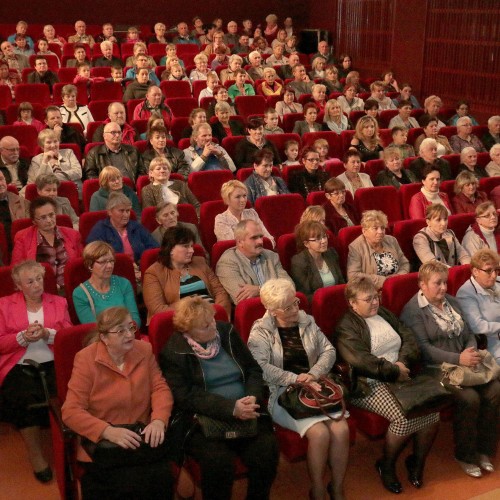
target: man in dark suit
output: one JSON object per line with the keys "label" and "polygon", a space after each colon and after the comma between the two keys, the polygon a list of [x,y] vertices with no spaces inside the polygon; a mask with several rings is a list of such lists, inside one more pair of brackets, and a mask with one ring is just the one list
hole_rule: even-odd
{"label": "man in dark suit", "polygon": [[114,65],[122,65],[122,61],[118,58],[113,55],[113,43],[106,40],[100,43],[100,48],[103,55],[93,61],[93,67],[110,67]]}
{"label": "man in dark suit", "polygon": [[35,71],[29,74],[27,78],[27,83],[43,83],[49,85],[50,93],[52,94],[53,85],[59,81],[58,76],[52,71],[48,69],[48,64],[46,58],[43,56],[37,56],[35,60]]}

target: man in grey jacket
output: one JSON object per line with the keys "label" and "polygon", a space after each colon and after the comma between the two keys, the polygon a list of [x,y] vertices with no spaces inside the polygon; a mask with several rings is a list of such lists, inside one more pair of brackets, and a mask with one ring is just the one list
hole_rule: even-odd
{"label": "man in grey jacket", "polygon": [[236,246],[225,251],[219,260],[216,267],[216,273],[221,283],[230,296],[232,301],[236,304],[245,299],[258,296],[261,287],[268,279],[283,278],[292,281],[288,274],[283,268],[276,253],[263,248],[263,234],[261,225],[250,219],[240,221],[234,231]]}

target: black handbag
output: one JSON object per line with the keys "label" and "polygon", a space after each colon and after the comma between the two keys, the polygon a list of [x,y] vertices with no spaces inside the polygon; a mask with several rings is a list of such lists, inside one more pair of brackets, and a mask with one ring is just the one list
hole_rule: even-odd
{"label": "black handbag", "polygon": [[196,414],[195,419],[200,426],[203,434],[207,439],[227,440],[232,439],[248,438],[255,437],[258,432],[258,424],[257,419],[243,420],[234,418],[230,420],[223,420],[217,419],[203,415]]}
{"label": "black handbag", "polygon": [[[295,419],[300,419],[314,416],[325,415],[334,420],[339,420],[344,417],[345,411],[344,391],[342,386],[327,377],[321,377],[317,382],[321,387],[320,391],[315,390],[309,383],[296,383],[289,385],[285,391],[278,397],[278,403]],[[341,416],[335,418],[328,414],[341,411]]]}
{"label": "black handbag", "polygon": [[387,386],[395,398],[404,414],[408,418],[413,418],[430,414],[439,411],[451,403],[451,394],[438,379],[439,371],[428,370],[419,374],[407,381],[401,382],[388,383]]}
{"label": "black handbag", "polygon": [[[135,449],[126,449],[110,441],[103,439],[95,443],[86,438],[81,437],[81,445],[95,464],[105,468],[141,465],[158,462],[166,458],[168,451],[167,441],[165,438],[163,443],[153,448],[142,440],[140,446]],[[137,422],[132,424],[110,424],[114,427],[119,427],[128,429],[140,435],[146,426],[143,422]]]}

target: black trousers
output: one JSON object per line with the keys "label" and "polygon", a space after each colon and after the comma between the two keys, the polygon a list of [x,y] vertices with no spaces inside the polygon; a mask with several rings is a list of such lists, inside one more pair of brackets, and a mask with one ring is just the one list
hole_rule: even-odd
{"label": "black trousers", "polygon": [[454,398],[454,419],[453,423],[455,446],[455,457],[459,460],[469,463],[478,464],[478,454],[484,454],[490,456],[494,455],[497,447],[498,435],[498,424],[500,401],[500,381],[494,380],[487,384],[459,389],[455,387],[447,385],[448,389],[452,391]]}
{"label": "black trousers", "polygon": [[201,487],[204,500],[230,500],[235,471],[235,458],[239,456],[248,469],[248,488],[247,499],[256,500],[268,500],[271,487],[276,475],[279,456],[279,449],[270,420],[266,417],[262,417],[259,421],[259,434],[253,438],[230,440],[207,440],[199,429],[195,430],[188,442],[186,450],[188,454],[194,457],[201,467]]}

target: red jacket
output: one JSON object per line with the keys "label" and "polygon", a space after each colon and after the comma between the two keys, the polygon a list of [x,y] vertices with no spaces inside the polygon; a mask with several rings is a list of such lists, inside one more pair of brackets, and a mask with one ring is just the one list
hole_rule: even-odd
{"label": "red jacket", "polygon": [[[421,191],[412,197],[410,202],[409,209],[409,214],[411,219],[421,218],[425,219],[426,215],[426,207],[433,203],[430,203]],[[439,192],[439,196],[445,205],[452,214],[453,212],[449,199],[446,193]]]}

